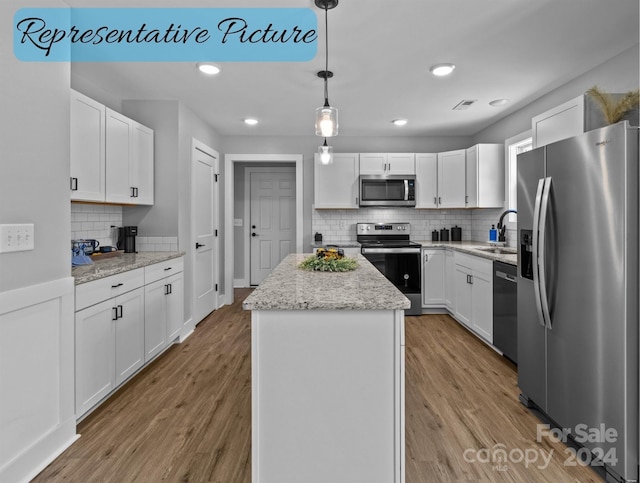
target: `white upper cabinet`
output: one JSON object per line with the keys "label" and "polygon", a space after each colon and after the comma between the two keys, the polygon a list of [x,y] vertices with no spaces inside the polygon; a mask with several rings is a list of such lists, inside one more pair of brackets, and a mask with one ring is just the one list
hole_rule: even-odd
{"label": "white upper cabinet", "polygon": [[152,205],[154,198],[154,135],[153,130],[71,89],[70,98],[71,103],[70,116],[70,178],[71,200],[143,205]]}
{"label": "white upper cabinet", "polygon": [[71,89],[70,102],[70,152],[71,200],[90,201],[105,201],[105,106]]}
{"label": "white upper cabinet", "polygon": [[466,184],[465,207],[470,208],[500,208],[504,206],[505,171],[504,162],[504,146],[500,144],[478,144],[466,150]]}
{"label": "white upper cabinet", "polygon": [[463,149],[439,153],[438,154],[438,208],[465,208],[466,186],[465,187],[466,171],[466,151]]}
{"label": "white upper cabinet", "polygon": [[532,127],[533,149],[554,142],[581,134],[584,130],[584,96],[581,95],[554,108],[532,118]]}
{"label": "white upper cabinet", "polygon": [[415,157],[416,183],[416,208],[438,208],[438,155],[435,153],[417,153]]}
{"label": "white upper cabinet", "polygon": [[314,162],[314,208],[319,209],[357,209],[359,205],[359,155],[355,153],[334,153],[332,164],[326,165],[322,164],[317,153]]}
{"label": "white upper cabinet", "polygon": [[369,175],[415,175],[416,171],[414,153],[360,153],[360,174]]}
{"label": "white upper cabinet", "polygon": [[123,115],[107,108],[106,113],[106,201],[115,203],[138,204],[153,204],[153,131]]}

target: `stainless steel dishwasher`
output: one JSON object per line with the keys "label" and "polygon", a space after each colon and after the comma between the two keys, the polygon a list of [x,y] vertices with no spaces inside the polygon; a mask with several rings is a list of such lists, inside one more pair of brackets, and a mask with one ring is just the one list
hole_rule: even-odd
{"label": "stainless steel dishwasher", "polygon": [[493,344],[497,348],[509,359],[517,364],[517,267],[512,265],[494,260],[493,291]]}

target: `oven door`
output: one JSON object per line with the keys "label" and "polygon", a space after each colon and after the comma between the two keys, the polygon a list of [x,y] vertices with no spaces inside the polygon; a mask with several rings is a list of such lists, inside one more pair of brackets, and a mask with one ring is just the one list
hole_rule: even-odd
{"label": "oven door", "polygon": [[420,249],[404,247],[394,248],[387,248],[379,247],[371,248],[363,247],[361,250],[362,255],[371,263],[404,294],[421,294],[421,276]]}

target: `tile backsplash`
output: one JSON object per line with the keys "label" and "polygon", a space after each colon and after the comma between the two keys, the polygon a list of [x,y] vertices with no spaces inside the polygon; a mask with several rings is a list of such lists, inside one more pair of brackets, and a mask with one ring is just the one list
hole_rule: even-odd
{"label": "tile backsplash", "polygon": [[[488,209],[428,210],[420,210],[404,208],[361,208],[357,210],[312,210],[312,235],[319,231],[323,236],[323,241],[330,243],[347,243],[356,241],[355,224],[359,222],[407,222],[411,224],[411,238],[416,241],[430,241],[432,230],[449,229],[456,225],[462,228],[462,241],[487,241],[490,227],[497,223],[503,209]],[[516,230],[507,230],[507,245],[516,246]]]}
{"label": "tile backsplash", "polygon": [[117,231],[111,226],[122,226],[122,206],[93,204],[71,203],[71,240],[80,239],[97,239],[101,246],[115,246],[117,241]]}
{"label": "tile backsplash", "polygon": [[[101,246],[116,246],[118,236],[116,227],[123,226],[123,206],[94,204],[71,203],[71,240],[78,239],[97,239]],[[149,251],[178,251],[178,236],[137,236],[136,241],[136,248],[138,252]]]}

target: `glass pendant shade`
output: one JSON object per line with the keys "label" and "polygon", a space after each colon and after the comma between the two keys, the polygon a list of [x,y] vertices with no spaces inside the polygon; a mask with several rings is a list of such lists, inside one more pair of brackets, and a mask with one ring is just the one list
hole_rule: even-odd
{"label": "glass pendant shade", "polygon": [[338,135],[338,110],[327,105],[316,109],[316,114],[315,131],[316,135],[323,137],[332,137]]}
{"label": "glass pendant shade", "polygon": [[325,138],[324,144],[318,148],[318,152],[321,164],[326,165],[330,165],[333,161],[333,147],[327,145],[327,142]]}

